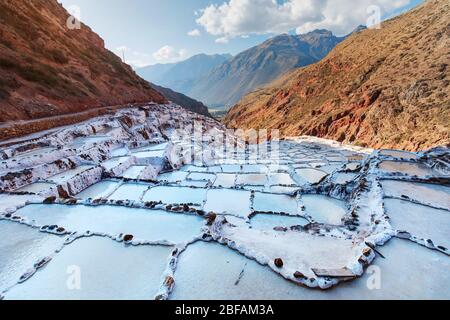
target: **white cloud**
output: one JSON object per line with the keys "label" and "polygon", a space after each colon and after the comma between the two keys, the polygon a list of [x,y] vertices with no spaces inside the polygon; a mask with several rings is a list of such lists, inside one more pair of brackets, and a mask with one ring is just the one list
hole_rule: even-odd
{"label": "white cloud", "polygon": [[189,35],[187,36],[197,37],[201,35],[200,30],[198,29],[194,29],[192,30],[187,33]]}
{"label": "white cloud", "polygon": [[159,62],[173,62],[181,60],[187,57],[187,51],[186,49],[182,49],[178,51],[173,47],[168,45],[162,47],[157,51],[153,54],[153,58]]}
{"label": "white cloud", "polygon": [[379,7],[382,15],[387,14],[408,4],[412,0],[361,0],[357,1],[351,0],[286,0],[282,3],[276,0],[229,0],[220,5],[210,5],[202,10],[196,21],[209,33],[220,38],[230,39],[236,37],[246,36],[252,34],[276,34],[295,30],[300,33],[311,31],[318,28],[326,28],[338,35],[347,34],[360,24],[366,25],[372,13],[367,10],[374,5]]}
{"label": "white cloud", "polygon": [[179,59],[185,59],[187,57],[188,53],[189,52],[185,49],[181,49],[178,53]]}
{"label": "white cloud", "polygon": [[229,39],[226,37],[220,37],[222,38],[217,38],[215,41],[216,43],[225,44],[229,42]]}

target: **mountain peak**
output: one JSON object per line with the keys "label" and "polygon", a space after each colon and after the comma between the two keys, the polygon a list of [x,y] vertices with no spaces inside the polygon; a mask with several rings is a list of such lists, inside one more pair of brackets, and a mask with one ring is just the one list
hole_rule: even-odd
{"label": "mountain peak", "polygon": [[305,34],[303,35],[320,35],[329,36],[333,36],[333,35],[332,31],[325,29],[315,29],[315,30],[308,32]]}
{"label": "mountain peak", "polygon": [[323,58],[333,48],[343,39],[335,37],[328,30],[319,30],[303,36],[291,35],[284,33],[271,38],[259,45],[242,52],[216,68],[195,84],[188,94],[193,97],[210,105],[219,106],[229,106],[235,103],[245,94],[269,83],[284,73],[301,66],[306,66]]}
{"label": "mountain peak", "polygon": [[189,91],[190,89],[198,78],[206,74],[219,65],[230,59],[231,55],[227,54],[216,54],[210,55],[202,53],[193,56],[183,61],[164,65],[154,65],[138,69],[137,68],[137,73],[142,77],[148,81],[163,87],[169,88],[175,91],[189,96]]}
{"label": "mountain peak", "polygon": [[360,25],[356,27],[352,32],[353,33],[357,33],[363,31],[367,29],[367,27],[363,25]]}
{"label": "mountain peak", "polygon": [[427,149],[439,145],[449,144],[448,120],[450,116],[448,92],[450,77],[448,70],[448,22],[450,18],[450,3],[446,0],[434,0],[425,2],[415,9],[393,19],[385,21],[380,29],[369,29],[347,38],[320,62],[291,72],[264,88],[248,95],[232,108],[224,120],[226,125],[233,128],[277,128],[285,136],[311,135],[374,148],[392,148],[414,151]]}

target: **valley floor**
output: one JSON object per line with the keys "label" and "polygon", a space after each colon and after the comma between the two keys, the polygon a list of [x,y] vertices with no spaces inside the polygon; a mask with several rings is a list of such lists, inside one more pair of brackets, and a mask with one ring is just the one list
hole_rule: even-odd
{"label": "valley floor", "polygon": [[0,299],[159,299],[299,299],[449,299],[450,197],[450,151],[440,148],[418,153],[390,150],[372,150],[342,145],[332,141],[309,137],[298,137],[252,145],[246,144],[215,120],[191,113],[175,105],[150,105],[137,108],[124,109],[77,124],[11,141],[0,150]]}

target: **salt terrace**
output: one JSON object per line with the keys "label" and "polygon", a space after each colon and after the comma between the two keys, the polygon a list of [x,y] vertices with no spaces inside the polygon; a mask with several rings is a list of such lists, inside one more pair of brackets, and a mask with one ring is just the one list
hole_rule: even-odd
{"label": "salt terrace", "polygon": [[[261,143],[258,147],[245,143],[214,120],[188,112],[174,105],[150,105],[143,107],[126,109],[73,126],[55,129],[15,141],[2,142],[0,152],[0,298],[5,299],[354,299],[426,298],[449,299],[450,194],[449,151],[445,147],[417,153],[389,150],[369,150],[311,137],[303,137]],[[201,134],[208,132],[200,140],[189,134],[194,122],[201,123]],[[67,278],[80,269],[80,287],[70,287]],[[232,141],[232,151],[217,144],[217,136]]]}

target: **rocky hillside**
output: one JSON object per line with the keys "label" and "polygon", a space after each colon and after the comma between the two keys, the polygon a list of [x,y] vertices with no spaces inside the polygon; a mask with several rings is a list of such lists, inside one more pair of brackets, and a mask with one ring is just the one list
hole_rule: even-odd
{"label": "rocky hillside", "polygon": [[318,61],[324,57],[343,39],[335,36],[327,30],[318,30],[304,35],[292,35],[284,34],[270,39],[261,44],[243,52],[213,70],[194,85],[188,94],[193,97],[211,106],[231,106],[247,93],[272,81],[284,73],[293,69],[311,64]]}
{"label": "rocky hillside", "polygon": [[150,85],[159,92],[163,94],[166,99],[186,109],[199,114],[211,117],[207,107],[202,103],[187,96],[183,94],[174,91],[168,88],[162,87],[151,83]]}
{"label": "rocky hillside", "polygon": [[231,58],[231,55],[225,54],[205,55],[207,54],[199,54],[178,63],[158,64],[138,69],[136,71],[141,77],[151,82],[171,89],[184,94],[189,95],[193,85],[213,69]]}
{"label": "rocky hillside", "polygon": [[67,25],[68,13],[56,0],[36,0],[22,1],[0,0],[0,110],[0,122],[15,120],[28,120],[83,111],[109,105],[117,105],[147,101],[164,102],[164,97],[149,86],[147,82],[137,76],[132,69],[111,52],[105,49],[103,40],[88,27],[82,24],[80,29],[70,30]]}
{"label": "rocky hillside", "polygon": [[228,126],[246,128],[280,128],[283,135],[310,135],[329,138],[343,142],[378,148],[384,147],[417,150],[450,143],[450,78],[449,73],[450,49],[450,5],[448,0],[429,0],[415,9],[383,23],[381,29],[366,30],[353,35],[340,44],[321,62],[292,72],[273,83],[267,88],[249,94],[228,113],[224,121]]}

